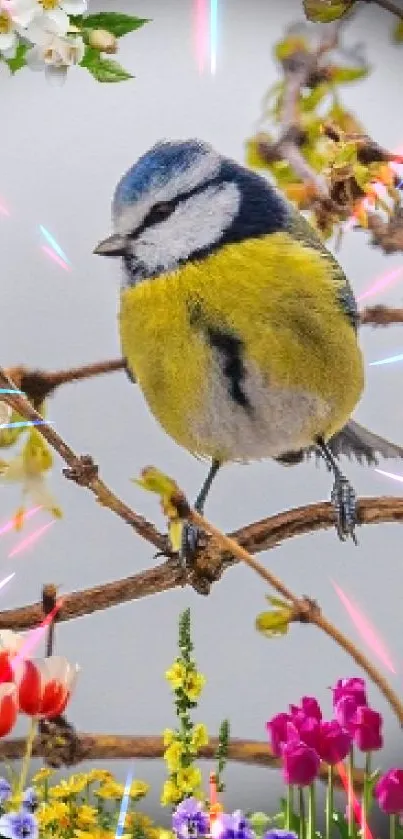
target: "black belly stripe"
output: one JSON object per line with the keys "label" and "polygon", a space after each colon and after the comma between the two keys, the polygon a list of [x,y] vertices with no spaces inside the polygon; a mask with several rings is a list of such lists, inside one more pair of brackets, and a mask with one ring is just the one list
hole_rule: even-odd
{"label": "black belly stripe", "polygon": [[244,346],[242,340],[229,332],[208,326],[207,331],[208,340],[212,348],[216,350],[222,360],[222,367],[224,375],[228,382],[229,391],[230,395],[234,401],[248,411],[252,411],[252,406],[242,386],[245,378],[246,373],[243,361],[243,354]]}

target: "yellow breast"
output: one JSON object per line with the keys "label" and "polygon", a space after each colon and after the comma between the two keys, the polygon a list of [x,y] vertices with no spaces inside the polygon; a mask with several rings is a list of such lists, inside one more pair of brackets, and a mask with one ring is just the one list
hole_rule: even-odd
{"label": "yellow breast", "polygon": [[211,455],[215,442],[201,450],[193,429],[209,404],[213,368],[217,362],[202,330],[198,328],[192,313],[196,313],[214,328],[229,330],[242,339],[245,359],[260,373],[268,388],[280,388],[312,395],[330,407],[324,428],[317,428],[317,418],[311,417],[312,428],[307,429],[307,436],[322,433],[328,437],[343,426],[351,414],[360,396],[363,385],[362,361],[355,334],[337,299],[338,286],[331,274],[331,267],[326,257],[294,240],[288,234],[278,233],[262,238],[228,246],[200,262],[189,262],[174,273],[145,281],[121,292],[120,328],[123,353],[154,414],[169,435],[190,451]]}

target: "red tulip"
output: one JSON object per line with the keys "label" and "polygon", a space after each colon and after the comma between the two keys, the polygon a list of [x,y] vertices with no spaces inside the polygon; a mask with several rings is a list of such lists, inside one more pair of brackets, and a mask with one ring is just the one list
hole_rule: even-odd
{"label": "red tulip", "polygon": [[51,718],[63,713],[68,703],[75,684],[79,668],[70,664],[64,657],[52,656],[45,659],[33,661],[29,660],[21,663],[16,669],[16,679],[18,690],[18,698],[20,710],[29,716]]}
{"label": "red tulip", "polygon": [[316,751],[305,744],[305,743],[292,740],[284,745],[282,750],[283,766],[283,774],[285,782],[290,785],[306,786],[311,785],[318,774],[320,763],[320,759]]}
{"label": "red tulip", "polygon": [[383,747],[382,725],[383,721],[382,716],[374,710],[368,707],[359,707],[356,712],[354,727],[354,742],[362,752],[366,752],[378,750]]}
{"label": "red tulip", "polygon": [[390,769],[377,782],[374,789],[374,796],[381,810],[386,813],[392,815],[403,814],[403,769]]}
{"label": "red tulip", "polygon": [[18,714],[18,698],[16,685],[10,682],[0,684],[0,738],[10,733],[16,722]]}
{"label": "red tulip", "polygon": [[2,630],[0,633],[0,684],[6,682],[12,682],[14,679],[14,673],[11,664],[12,657],[19,653],[24,643],[24,638],[11,630]]}
{"label": "red tulip", "polygon": [[343,729],[335,719],[329,722],[322,722],[320,726],[318,752],[321,759],[330,765],[335,765],[344,760],[350,750],[352,739],[348,732]]}

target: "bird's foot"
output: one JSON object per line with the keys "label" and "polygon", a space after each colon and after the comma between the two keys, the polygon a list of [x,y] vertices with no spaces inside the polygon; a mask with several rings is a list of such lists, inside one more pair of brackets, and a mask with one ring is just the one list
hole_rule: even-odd
{"label": "bird's foot", "polygon": [[188,522],[184,522],[183,525],[181,539],[181,545],[179,555],[181,566],[187,569],[192,568],[202,532],[199,528]]}
{"label": "bird's foot", "polygon": [[341,541],[345,541],[349,538],[353,539],[354,544],[358,544],[355,530],[357,523],[357,515],[356,496],[353,488],[345,476],[339,471],[335,476],[335,480],[331,494],[331,502],[335,511],[337,535]]}

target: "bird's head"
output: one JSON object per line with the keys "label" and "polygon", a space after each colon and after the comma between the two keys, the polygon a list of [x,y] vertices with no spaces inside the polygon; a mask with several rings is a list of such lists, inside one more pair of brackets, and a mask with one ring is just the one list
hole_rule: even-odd
{"label": "bird's head", "polygon": [[118,256],[123,259],[126,281],[130,284],[174,270],[189,259],[200,259],[222,244],[279,229],[285,216],[284,202],[262,178],[215,152],[209,145],[197,140],[160,142],[143,155],[128,171],[117,185],[112,203],[113,234],[98,244],[94,253],[107,256]]}

